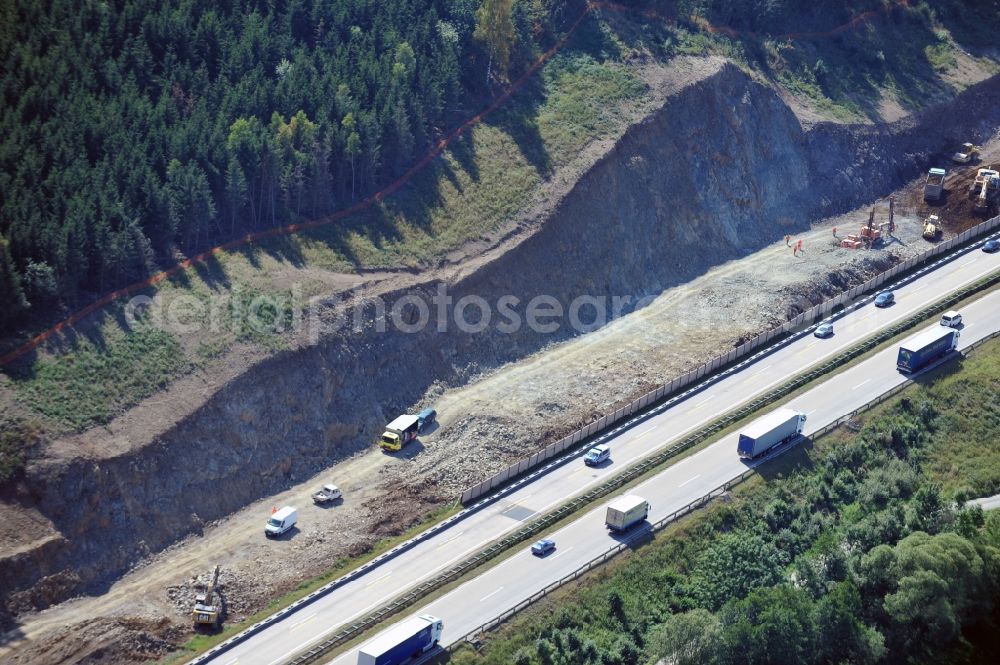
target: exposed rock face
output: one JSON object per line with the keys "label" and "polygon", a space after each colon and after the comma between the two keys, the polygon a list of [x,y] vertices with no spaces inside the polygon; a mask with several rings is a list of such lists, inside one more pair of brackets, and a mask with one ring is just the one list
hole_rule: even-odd
{"label": "exposed rock face", "polygon": [[[526,303],[537,294],[553,295],[564,307],[580,295],[600,297],[653,295],[692,278],[720,262],[749,253],[822,217],[854,208],[916,176],[926,167],[928,156],[965,136],[1000,126],[1000,78],[994,78],[925,116],[882,127],[820,125],[806,132],[775,92],[754,82],[735,67],[728,66],[668,99],[661,109],[636,126],[582,178],[545,223],[517,247],[447,287],[455,302],[467,295],[481,296],[497,311],[497,299],[507,294],[519,298],[518,314],[523,317]],[[501,332],[494,324],[481,333],[462,332],[453,323],[438,333],[433,323],[420,332],[376,331],[369,315],[363,332],[329,331],[317,345],[274,355],[233,381],[187,419],[126,454],[100,459],[81,458],[37,463],[4,500],[44,514],[58,533],[0,559],[0,594],[11,613],[52,604],[81,591],[97,591],[143,557],[260,498],[277,492],[370,444],[386,421],[415,403],[434,382],[456,385],[482,370],[516,360],[573,333],[564,316],[554,333],[539,333],[524,325],[514,332]],[[439,285],[428,283],[409,291],[429,301]],[[402,311],[411,323],[420,317],[413,306]],[[582,308],[580,318],[590,323],[593,310]],[[474,322],[476,307],[469,307],[467,319]],[[950,118],[947,133],[937,119]]]}

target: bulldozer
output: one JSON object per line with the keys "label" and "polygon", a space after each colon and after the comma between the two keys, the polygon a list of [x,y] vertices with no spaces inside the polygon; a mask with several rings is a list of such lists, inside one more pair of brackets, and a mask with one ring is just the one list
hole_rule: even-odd
{"label": "bulldozer", "polygon": [[991,167],[985,168],[979,168],[975,179],[969,188],[969,197],[973,202],[974,211],[986,215],[996,203],[1000,192],[1000,172]]}
{"label": "bulldozer", "polygon": [[196,594],[195,605],[192,611],[192,617],[195,628],[215,629],[219,626],[220,608],[216,603],[217,589],[220,566],[216,565],[213,573],[212,580],[203,593]]}
{"label": "bulldozer", "polygon": [[952,161],[959,164],[966,164],[978,160],[980,151],[980,148],[972,143],[967,142],[962,144],[961,149],[952,155]]}
{"label": "bulldozer", "polygon": [[925,221],[923,226],[922,237],[927,240],[933,241],[937,239],[942,233],[940,225],[940,221],[937,215],[930,215]]}

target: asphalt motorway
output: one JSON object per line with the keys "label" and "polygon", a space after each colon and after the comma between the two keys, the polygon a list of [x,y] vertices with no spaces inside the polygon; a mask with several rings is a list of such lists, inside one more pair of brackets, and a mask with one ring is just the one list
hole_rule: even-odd
{"label": "asphalt motorway", "polygon": [[[978,280],[1000,267],[1000,255],[972,251],[895,290],[896,304],[881,310],[869,304],[836,321],[834,337],[821,340],[810,336],[801,338],[633,427],[624,427],[610,442],[613,459],[602,468],[589,468],[576,461],[560,466],[491,505],[271,625],[212,660],[223,665],[278,665],[410,588],[475,553],[490,542],[606,479],[612,474],[804,370],[831,357],[878,331],[915,313],[934,300]],[[509,576],[507,584],[492,587],[476,598],[475,612],[465,606],[461,612],[440,610],[442,601],[435,601],[426,611],[440,611],[446,622],[445,640],[458,638],[471,628],[558,577],[538,574],[543,570],[571,571],[600,551],[582,535],[579,544],[560,535],[559,550],[544,561],[544,567],[529,568],[528,578]],[[653,520],[696,498],[746,469],[735,457],[735,444],[723,441],[676,465],[670,473],[684,475],[673,494],[649,498],[653,504]],[[875,374],[847,392],[858,395],[877,395],[881,383]],[[982,324],[970,313],[967,328],[975,334]],[[444,599],[445,603],[458,597],[466,604],[466,592],[455,591]],[[818,410],[809,418],[810,429],[823,423]],[[354,662],[356,650],[335,660],[339,663]],[[899,381],[891,361],[885,374]],[[834,410],[838,416],[854,407]],[[308,508],[300,519],[308,520]],[[515,564],[505,562],[499,570]]]}
{"label": "asphalt motorway", "polygon": [[[431,614],[443,618],[445,627],[441,644],[446,646],[552,583],[572,573],[592,559],[615,546],[618,541],[604,529],[605,502],[579,518],[546,536],[556,541],[556,549],[544,558],[533,556],[527,548],[414,612]],[[732,433],[695,455],[684,459],[627,491],[647,499],[651,505],[648,522],[656,522],[743,473],[749,468],[768,463],[768,457],[749,464],[736,455],[738,433]],[[809,391],[773,407],[787,406],[808,413],[804,434],[809,435],[907,380],[895,367],[897,346],[893,345],[843,372],[823,381]],[[995,292],[962,309],[966,325],[961,331],[958,348],[963,348],[1000,329],[1000,292]],[[338,665],[355,665],[358,651],[353,649],[328,662]],[[921,328],[908,337],[939,324],[935,323]]]}

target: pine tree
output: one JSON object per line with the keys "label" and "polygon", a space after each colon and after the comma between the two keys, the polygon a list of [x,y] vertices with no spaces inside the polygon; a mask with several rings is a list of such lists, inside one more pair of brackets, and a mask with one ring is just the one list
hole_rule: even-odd
{"label": "pine tree", "polygon": [[4,237],[0,235],[0,329],[6,328],[8,324],[14,320],[18,314],[27,309],[29,305],[23,293],[20,277],[10,253],[7,241]]}
{"label": "pine tree", "polygon": [[230,235],[236,235],[236,219],[246,206],[248,202],[248,189],[246,176],[240,163],[233,155],[229,157],[225,176],[226,200],[230,218]]}

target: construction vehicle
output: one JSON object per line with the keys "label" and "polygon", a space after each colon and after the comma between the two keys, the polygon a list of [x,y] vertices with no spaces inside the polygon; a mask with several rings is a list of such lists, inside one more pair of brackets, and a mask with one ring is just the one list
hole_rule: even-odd
{"label": "construction vehicle", "polygon": [[877,206],[872,207],[867,224],[860,229],[858,234],[849,234],[841,243],[841,247],[851,249],[858,249],[863,247],[869,249],[881,245],[885,235],[895,232],[894,213],[894,197],[890,196],[889,201],[889,212],[888,221],[876,225],[874,221]]}
{"label": "construction vehicle", "polygon": [[940,221],[937,215],[931,215],[925,220],[922,232],[922,237],[927,240],[934,241],[941,235],[942,231],[940,227]]}
{"label": "construction vehicle", "polygon": [[387,425],[379,441],[380,447],[386,451],[398,451],[409,441],[417,438],[419,430],[419,417],[415,415],[401,415]]}
{"label": "construction vehicle", "polygon": [[211,583],[207,587],[204,592],[196,595],[194,608],[192,612],[192,617],[195,628],[204,628],[213,629],[218,627],[220,614],[219,607],[215,602],[220,566],[216,564],[213,574]]}
{"label": "construction vehicle", "polygon": [[977,160],[979,157],[980,148],[971,143],[967,142],[962,144],[961,150],[953,154],[952,159],[953,162],[961,164],[966,164]]}
{"label": "construction vehicle", "polygon": [[940,201],[944,190],[944,184],[946,173],[945,169],[941,168],[930,168],[925,179],[924,192],[924,199],[927,201]]}
{"label": "construction vehicle", "polygon": [[[870,248],[881,243],[882,239],[882,226],[876,227],[874,223],[875,207],[872,207],[867,225],[861,228],[859,232],[862,243],[868,248]],[[891,211],[891,202],[890,209]]]}
{"label": "construction vehicle", "polygon": [[974,211],[981,213],[988,213],[1000,194],[1000,172],[990,167],[979,169],[976,177],[969,189],[969,198],[973,200]]}

